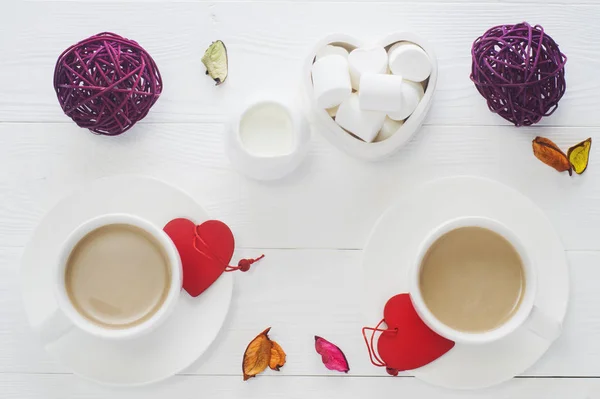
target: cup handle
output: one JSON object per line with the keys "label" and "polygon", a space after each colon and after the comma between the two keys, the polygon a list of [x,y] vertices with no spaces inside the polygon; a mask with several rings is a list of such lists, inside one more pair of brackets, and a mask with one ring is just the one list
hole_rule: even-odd
{"label": "cup handle", "polygon": [[57,308],[39,325],[38,330],[41,339],[44,344],[48,344],[57,340],[68,332],[73,328],[73,324],[71,321],[60,308]]}
{"label": "cup handle", "polygon": [[528,319],[527,324],[528,329],[540,337],[549,341],[553,341],[558,338],[562,330],[562,326],[561,322],[555,320],[548,315],[536,306],[534,306]]}

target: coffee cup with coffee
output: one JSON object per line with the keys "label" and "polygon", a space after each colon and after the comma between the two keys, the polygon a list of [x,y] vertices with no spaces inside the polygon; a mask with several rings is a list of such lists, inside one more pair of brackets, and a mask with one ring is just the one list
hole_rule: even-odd
{"label": "coffee cup with coffee", "polygon": [[182,266],[180,256],[173,242],[161,228],[146,220],[130,214],[108,214],[93,218],[76,228],[64,242],[54,267],[54,292],[58,307],[38,327],[43,341],[47,343],[56,340],[75,327],[97,337],[107,339],[124,339],[137,337],[153,330],[166,319],[176,306],[182,286]]}
{"label": "coffee cup with coffee", "polygon": [[412,267],[409,272],[410,296],[415,309],[423,321],[436,333],[457,343],[470,344],[484,344],[499,340],[523,326],[545,339],[554,340],[561,332],[561,323],[550,318],[534,304],[537,287],[537,270],[522,242],[513,231],[499,221],[483,217],[461,217],[447,222],[434,229],[422,243]]}

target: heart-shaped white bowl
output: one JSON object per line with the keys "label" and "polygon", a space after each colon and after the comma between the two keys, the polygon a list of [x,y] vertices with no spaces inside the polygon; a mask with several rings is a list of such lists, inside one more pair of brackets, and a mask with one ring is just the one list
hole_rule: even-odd
{"label": "heart-shaped white bowl", "polygon": [[307,58],[304,70],[303,82],[308,100],[319,124],[323,126],[322,132],[330,142],[352,156],[367,160],[379,160],[387,157],[409,142],[421,126],[430,108],[437,82],[438,70],[436,56],[430,44],[416,34],[408,32],[395,32],[376,42],[387,49],[395,43],[406,41],[414,43],[421,47],[429,56],[432,66],[431,74],[425,82],[426,84],[424,96],[413,113],[393,135],[384,141],[368,143],[357,138],[340,127],[328,113],[327,110],[318,107],[314,98],[311,70],[315,59],[316,51],[329,44],[341,46],[350,51],[366,44],[350,35],[342,34],[333,34],[324,38],[317,43]]}

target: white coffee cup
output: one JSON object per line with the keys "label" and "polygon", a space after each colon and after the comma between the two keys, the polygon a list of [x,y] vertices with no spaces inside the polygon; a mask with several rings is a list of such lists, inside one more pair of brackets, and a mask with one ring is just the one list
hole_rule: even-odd
{"label": "white coffee cup", "polygon": [[[53,342],[74,328],[79,329],[94,336],[105,339],[130,339],[148,333],[160,325],[174,309],[180,296],[183,275],[180,255],[171,239],[161,228],[146,220],[130,214],[106,214],[86,221],[74,230],[63,243],[58,258],[54,264],[53,277],[54,294],[58,307],[39,325],[38,330],[44,343]],[[125,224],[137,227],[151,235],[162,248],[168,259],[171,279],[169,291],[161,307],[147,320],[139,324],[124,329],[112,329],[100,326],[87,319],[76,310],[68,296],[65,285],[65,272],[68,259],[72,251],[82,238],[91,232],[101,227],[113,224]]]}
{"label": "white coffee cup", "polygon": [[[434,229],[421,244],[414,262],[409,271],[410,296],[415,309],[423,321],[434,331],[440,335],[455,342],[465,344],[484,344],[499,340],[505,337],[521,327],[527,328],[542,338],[552,341],[560,335],[561,329],[561,323],[549,317],[534,304],[537,290],[537,273],[536,266],[518,236],[506,226],[500,222],[486,217],[461,217],[449,221]],[[519,307],[512,317],[499,327],[489,331],[473,333],[456,330],[441,322],[427,307],[420,291],[420,273],[423,260],[429,248],[441,237],[451,231],[463,227],[478,227],[490,230],[502,236],[514,247],[521,259],[525,278],[525,290]]]}

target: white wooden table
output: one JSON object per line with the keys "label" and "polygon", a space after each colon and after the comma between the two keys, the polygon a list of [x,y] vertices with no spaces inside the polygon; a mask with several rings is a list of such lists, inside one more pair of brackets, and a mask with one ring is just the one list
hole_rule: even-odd
{"label": "white wooden table", "polygon": [[[0,1],[0,398],[28,399],[73,398],[182,398],[356,398],[381,396],[402,398],[577,399],[600,398],[600,156],[593,146],[588,172],[572,179],[545,166],[532,156],[530,141],[536,135],[548,136],[564,148],[590,136],[600,141],[600,23],[600,3],[596,0],[570,0],[448,1],[333,2],[307,1],[267,2],[140,1]],[[525,193],[545,211],[564,242],[571,268],[572,295],[563,335],[527,374],[498,387],[478,392],[456,392],[435,388],[409,377],[387,378],[384,370],[371,366],[360,334],[361,250],[376,219],[392,202],[424,180],[466,173],[496,179]],[[126,173],[148,175],[163,179],[191,193],[213,216],[230,223],[239,244],[238,257],[267,253],[267,257],[253,272],[236,278],[232,308],[222,333],[209,352],[189,370],[161,384],[141,389],[116,390],[79,379],[50,358],[41,348],[27,324],[19,293],[18,268],[25,243],[42,216],[63,196],[93,179]],[[285,181],[268,185],[249,180],[234,172],[221,149],[224,124],[232,107],[256,93],[275,90],[291,97],[298,92],[302,63],[313,42],[329,32],[345,32],[372,39],[395,30],[412,30],[429,39],[437,50],[440,72],[437,94],[431,112],[418,136],[392,159],[378,163],[365,163],[348,157],[326,142],[314,128],[310,153],[300,170]],[[52,88],[54,62],[62,50],[77,41],[100,31],[112,31],[138,41],[153,55],[163,76],[166,89],[144,122],[120,137],[99,137],[82,130],[62,114]],[[566,68],[568,89],[557,112],[536,127],[516,129],[490,113],[469,79],[471,42],[492,25],[525,21],[542,24],[569,58]],[[288,354],[288,364],[278,373],[269,372],[244,384],[239,364],[247,342],[268,325]],[[215,39],[223,39],[230,52],[230,78],[217,89],[205,75],[200,59],[206,46]],[[326,371],[314,351],[312,338],[316,333],[332,340],[346,351],[352,370],[347,376]]]}

